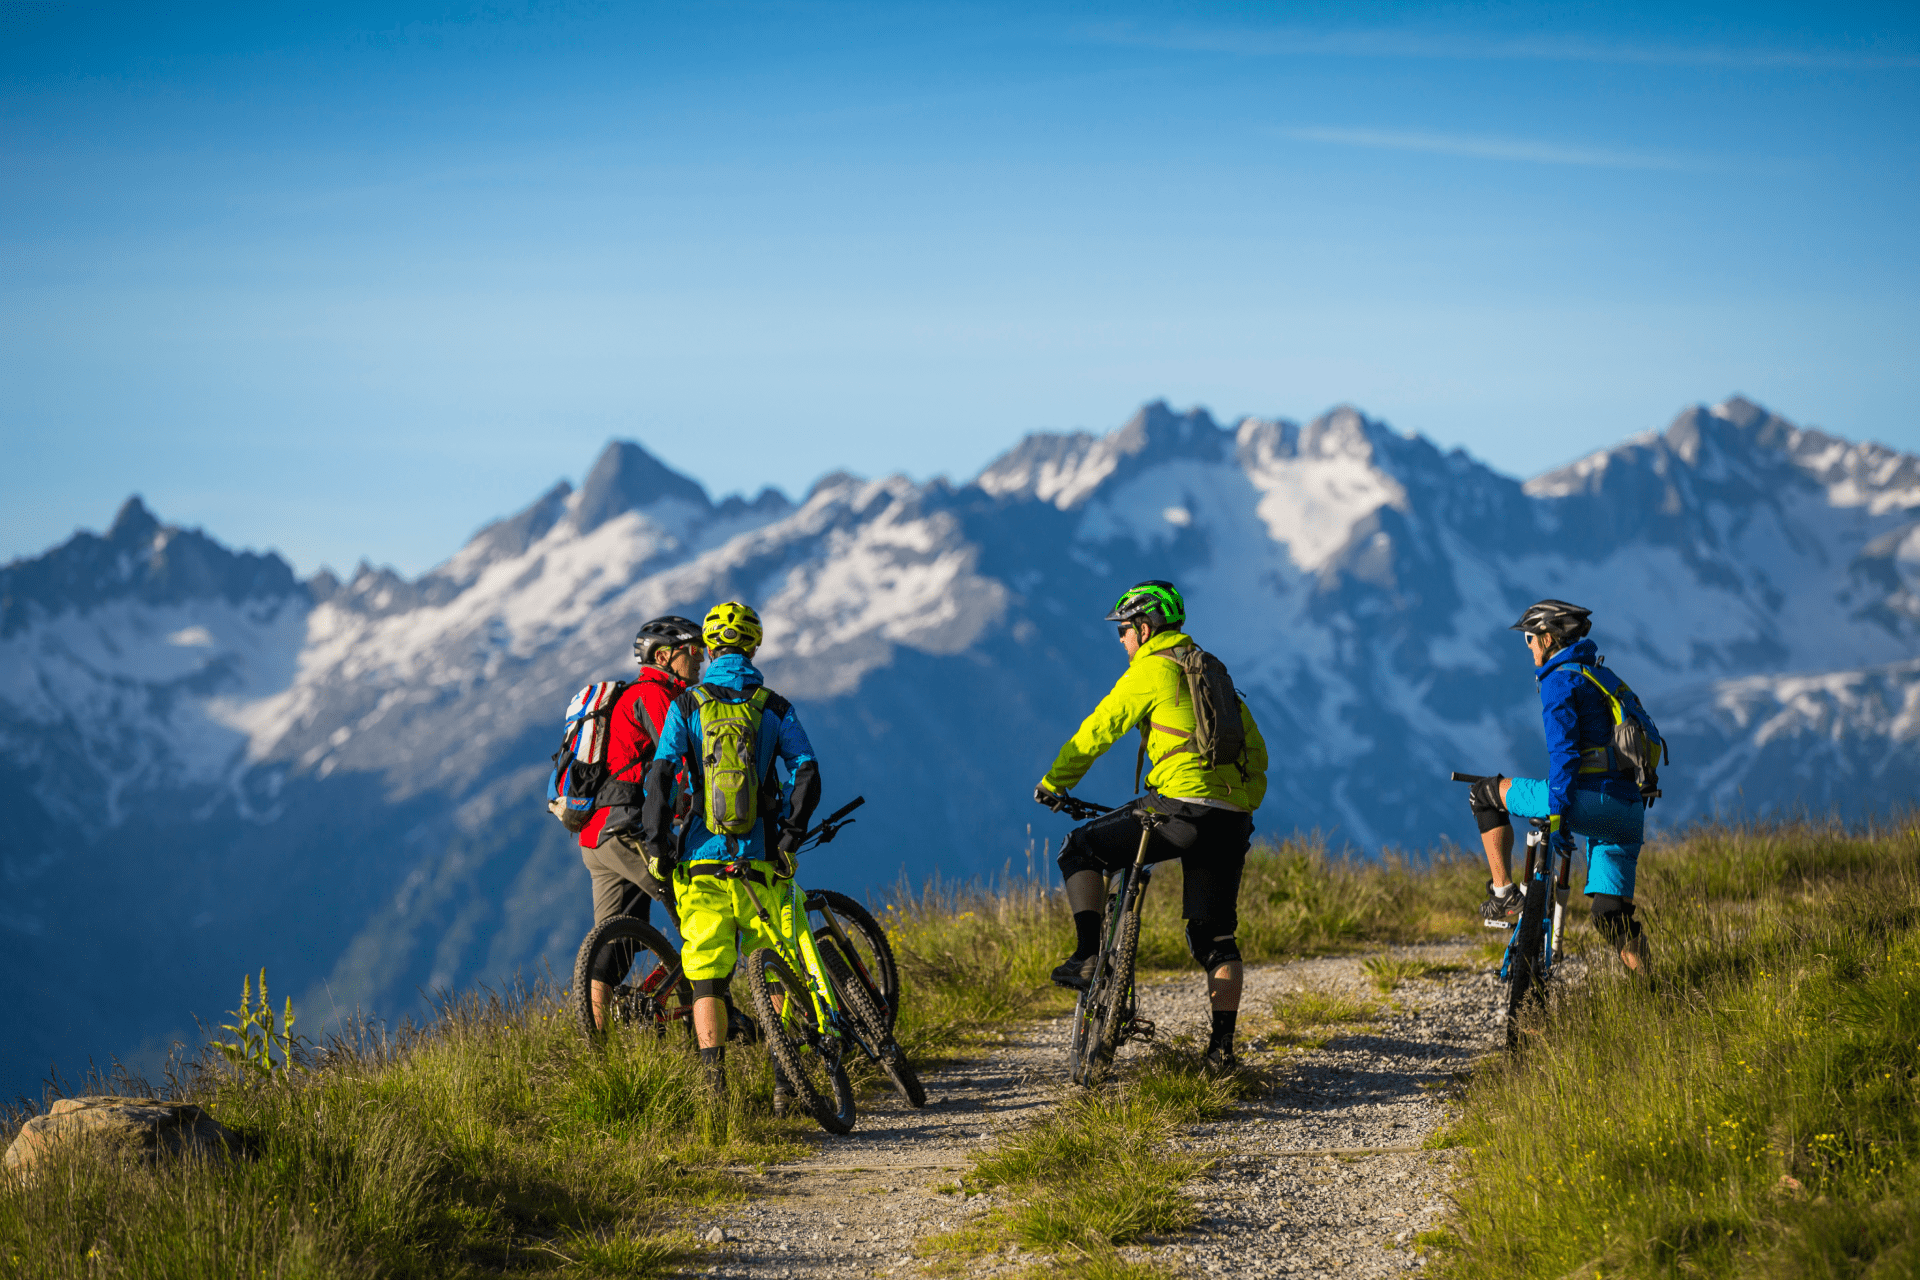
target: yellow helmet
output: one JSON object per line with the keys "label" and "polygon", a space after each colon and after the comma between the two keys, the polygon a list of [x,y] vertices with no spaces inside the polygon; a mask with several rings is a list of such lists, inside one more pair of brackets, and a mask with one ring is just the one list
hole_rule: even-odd
{"label": "yellow helmet", "polygon": [[702,625],[702,639],[711,650],[724,647],[737,648],[750,655],[758,648],[763,638],[763,630],[759,616],[751,607],[736,601],[728,601],[715,606],[706,615]]}

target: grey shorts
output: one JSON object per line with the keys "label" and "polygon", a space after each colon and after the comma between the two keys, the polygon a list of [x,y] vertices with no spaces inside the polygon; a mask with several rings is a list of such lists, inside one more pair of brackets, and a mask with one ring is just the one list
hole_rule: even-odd
{"label": "grey shorts", "polygon": [[594,921],[596,925],[614,916],[625,915],[649,921],[652,898],[642,886],[653,882],[641,853],[619,837],[613,837],[596,848],[581,847],[581,856],[591,875],[594,905]]}

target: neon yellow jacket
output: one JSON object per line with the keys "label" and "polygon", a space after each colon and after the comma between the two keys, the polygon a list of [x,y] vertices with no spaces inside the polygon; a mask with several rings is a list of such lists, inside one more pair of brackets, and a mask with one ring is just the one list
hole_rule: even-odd
{"label": "neon yellow jacket", "polygon": [[1082,779],[1093,763],[1132,729],[1144,726],[1147,735],[1148,787],[1169,798],[1218,799],[1253,812],[1265,798],[1268,755],[1263,738],[1244,702],[1239,706],[1247,749],[1243,768],[1229,764],[1213,770],[1194,751],[1179,751],[1195,730],[1195,715],[1185,673],[1175,661],[1153,656],[1193,641],[1181,632],[1167,632],[1152,637],[1136,653],[1122,677],[1060,751],[1041,784],[1056,793],[1067,790]]}

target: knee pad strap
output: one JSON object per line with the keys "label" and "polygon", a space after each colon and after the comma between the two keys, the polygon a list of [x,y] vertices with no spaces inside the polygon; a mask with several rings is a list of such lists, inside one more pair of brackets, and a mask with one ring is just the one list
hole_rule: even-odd
{"label": "knee pad strap", "polygon": [[731,978],[730,973],[727,977],[711,979],[697,979],[690,982],[694,999],[711,998],[727,999]]}
{"label": "knee pad strap", "polygon": [[1616,894],[1595,894],[1590,899],[1591,918],[1594,929],[1616,949],[1625,945],[1627,941],[1640,933],[1640,926],[1634,918],[1635,906]]}
{"label": "knee pad strap", "polygon": [[1236,922],[1215,920],[1210,918],[1198,918],[1187,921],[1186,937],[1190,953],[1198,964],[1208,973],[1224,964],[1240,961],[1241,956],[1235,935]]}

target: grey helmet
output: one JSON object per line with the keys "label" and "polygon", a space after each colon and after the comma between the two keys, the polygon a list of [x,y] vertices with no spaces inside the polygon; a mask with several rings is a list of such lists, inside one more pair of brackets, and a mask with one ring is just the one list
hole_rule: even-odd
{"label": "grey helmet", "polygon": [[1508,629],[1528,633],[1546,633],[1565,643],[1586,635],[1591,629],[1590,610],[1556,599],[1543,599],[1528,607],[1519,620]]}
{"label": "grey helmet", "polygon": [[678,647],[683,645],[701,643],[701,630],[699,624],[686,618],[674,615],[667,615],[649,621],[641,626],[634,640],[634,657],[642,666],[650,664],[656,651],[662,647]]}

